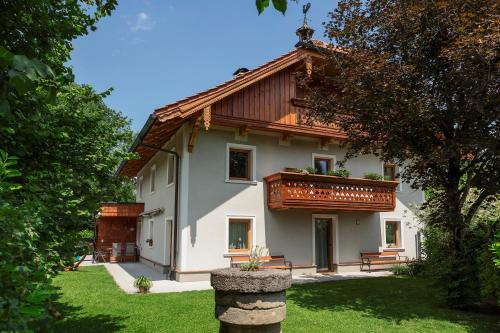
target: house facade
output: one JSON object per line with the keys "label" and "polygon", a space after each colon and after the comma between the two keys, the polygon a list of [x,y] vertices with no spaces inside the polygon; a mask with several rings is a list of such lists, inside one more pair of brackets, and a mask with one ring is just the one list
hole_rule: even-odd
{"label": "house facade", "polygon": [[[256,245],[268,248],[271,255],[283,255],[293,263],[293,274],[314,273],[318,271],[360,271],[360,252],[394,251],[413,259],[418,256],[419,236],[416,211],[423,200],[423,192],[398,181],[399,166],[385,164],[376,157],[367,155],[348,160],[344,167],[352,173],[346,178],[329,175],[338,167],[336,162],[344,159],[346,150],[340,144],[349,138],[338,127],[312,123],[307,118],[304,96],[297,84],[296,72],[314,75],[314,68],[321,60],[321,41],[298,42],[294,50],[253,70],[240,70],[231,80],[209,90],[155,110],[143,128],[131,149],[139,154],[141,159],[123,162],[117,174],[136,178],[136,200],[144,203],[144,210],[137,222],[136,239],[142,262],[181,281],[207,280],[211,270],[230,266],[231,256],[246,254]],[[384,180],[363,179],[368,172],[383,175]],[[298,169],[315,168],[316,174],[306,174]]]}

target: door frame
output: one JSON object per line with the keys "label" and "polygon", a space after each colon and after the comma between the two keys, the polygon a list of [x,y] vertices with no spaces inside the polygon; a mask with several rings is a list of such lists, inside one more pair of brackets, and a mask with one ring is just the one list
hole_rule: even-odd
{"label": "door frame", "polygon": [[[339,241],[338,218],[338,214],[312,214],[311,222],[312,226],[312,265],[316,265],[316,256],[315,227],[315,220],[319,218],[324,219],[330,219],[331,221],[330,233],[329,237],[333,242],[332,250],[334,250],[334,253],[329,253],[329,257],[330,261],[328,265],[329,269],[333,270],[335,265],[339,264]],[[331,235],[335,230],[335,236]]]}

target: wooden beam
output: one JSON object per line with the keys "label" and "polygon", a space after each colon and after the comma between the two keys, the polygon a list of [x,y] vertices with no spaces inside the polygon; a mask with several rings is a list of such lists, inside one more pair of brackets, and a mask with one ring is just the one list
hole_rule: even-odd
{"label": "wooden beam", "polygon": [[305,57],[305,61],[306,71],[308,78],[311,78],[313,70],[313,61],[311,56],[309,55]]}
{"label": "wooden beam", "polygon": [[205,129],[207,132],[211,124],[211,106],[209,105],[203,109],[203,120]]}
{"label": "wooden beam", "polygon": [[240,137],[244,137],[248,135],[249,131],[248,126],[244,125],[244,126],[239,127],[239,135]]}
{"label": "wooden beam", "polygon": [[192,126],[191,132],[188,144],[188,152],[191,153],[193,152],[194,146],[197,136],[198,135],[202,119],[202,117],[199,117],[194,120],[194,124]]}
{"label": "wooden beam", "polygon": [[328,137],[322,137],[320,143],[320,148],[326,150],[327,150],[329,145],[332,144],[332,138]]}

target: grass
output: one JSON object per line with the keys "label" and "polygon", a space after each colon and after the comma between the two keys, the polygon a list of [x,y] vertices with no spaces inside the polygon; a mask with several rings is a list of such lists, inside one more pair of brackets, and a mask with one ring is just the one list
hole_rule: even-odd
{"label": "grass", "polygon": [[[455,311],[445,308],[439,296],[430,288],[424,279],[390,277],[320,283],[292,287],[287,293],[287,318],[283,324],[283,332],[289,333],[300,332],[452,332],[500,332],[497,317]],[[218,332],[218,322],[214,318],[213,291],[191,292],[162,294],[134,295],[126,294],[119,289],[103,267],[86,267],[77,272],[64,272],[54,280],[54,285],[61,290],[60,302],[66,317],[56,325],[56,332],[82,333],[87,332],[177,332]]]}

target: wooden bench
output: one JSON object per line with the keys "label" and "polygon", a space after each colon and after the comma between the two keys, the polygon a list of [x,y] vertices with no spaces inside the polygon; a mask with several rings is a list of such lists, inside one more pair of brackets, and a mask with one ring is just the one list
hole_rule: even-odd
{"label": "wooden bench", "polygon": [[[292,270],[292,263],[285,259],[284,255],[274,255],[272,256],[264,256],[260,258],[262,264],[260,268],[263,269],[283,269]],[[231,268],[238,268],[241,264],[245,264],[249,263],[250,259],[249,255],[241,255],[237,256],[231,256]]]}
{"label": "wooden bench", "polygon": [[360,252],[361,258],[361,271],[363,271],[364,266],[366,265],[368,266],[368,270],[371,274],[371,265],[378,265],[399,264],[403,263],[407,264],[409,261],[407,256],[403,256],[396,252],[385,251],[383,252]]}

